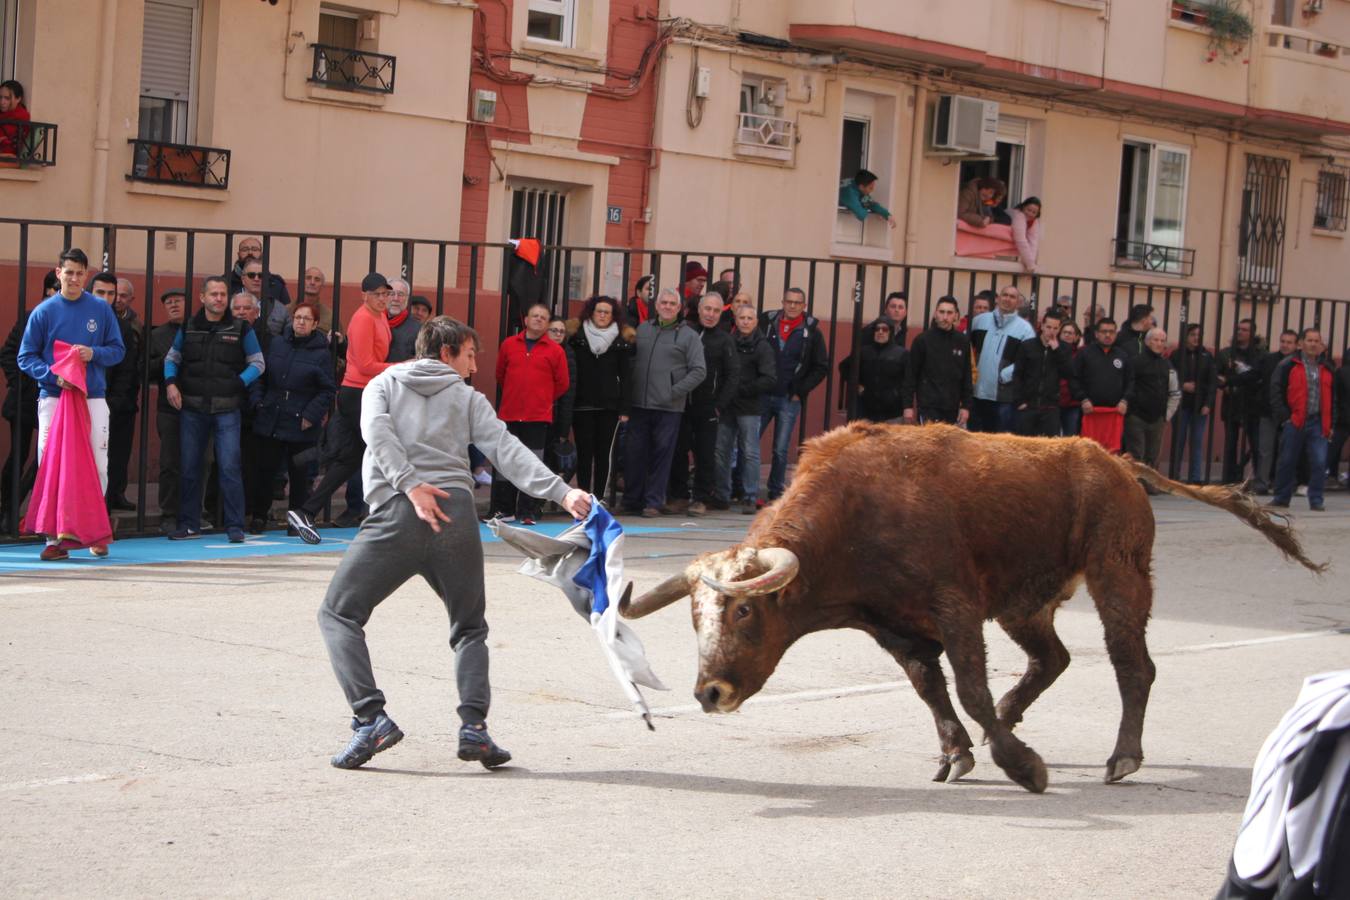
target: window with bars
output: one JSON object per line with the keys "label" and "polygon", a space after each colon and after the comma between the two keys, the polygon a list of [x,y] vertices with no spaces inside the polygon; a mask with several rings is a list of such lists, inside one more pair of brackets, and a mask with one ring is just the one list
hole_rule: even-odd
{"label": "window with bars", "polygon": [[527,19],[527,36],[531,39],[572,46],[574,38],[576,0],[529,0]]}
{"label": "window with bars", "polygon": [[[565,227],[567,211],[567,193],[560,190],[526,184],[516,184],[511,187],[511,214],[509,238],[536,238],[546,249],[566,245]],[[554,309],[558,309],[566,299],[569,279],[564,279],[562,270],[564,254],[554,251],[546,251],[540,265],[547,273],[547,296],[543,299]]]}
{"label": "window with bars", "polygon": [[1316,203],[1314,217],[1314,228],[1342,232],[1347,230],[1347,215],[1350,204],[1350,183],[1350,173],[1345,168],[1331,167],[1321,170],[1318,175]]}

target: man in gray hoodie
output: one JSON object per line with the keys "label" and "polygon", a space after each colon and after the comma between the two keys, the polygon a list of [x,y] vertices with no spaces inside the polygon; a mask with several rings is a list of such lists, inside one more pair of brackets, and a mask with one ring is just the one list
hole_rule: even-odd
{"label": "man in gray hoodie", "polygon": [[556,502],[579,520],[590,512],[590,498],[585,492],[570,488],[505,428],[486,397],[465,382],[476,371],[477,333],[466,325],[442,315],[426,322],[417,336],[416,360],[389,368],[371,380],[362,397],[360,428],[367,445],[362,472],[370,512],[334,575],[318,617],[334,672],[354,713],[351,742],[331,760],[336,768],[357,768],[404,736],[385,711],[385,697],[375,684],[364,628],[375,607],[412,577],[420,574],[440,597],[449,613],[461,723],[458,756],[494,769],[512,757],[492,741],[485,727],[490,698],[482,550],[472,492],[475,486],[467,446],[472,443],[523,492]]}

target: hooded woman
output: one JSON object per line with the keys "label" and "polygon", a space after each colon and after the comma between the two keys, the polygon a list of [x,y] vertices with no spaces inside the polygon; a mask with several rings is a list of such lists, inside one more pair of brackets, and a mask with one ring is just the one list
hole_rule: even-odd
{"label": "hooded woman", "polygon": [[[892,340],[893,328],[890,320],[883,315],[863,330],[863,343],[859,351],[858,372],[858,387],[855,401],[849,411],[848,420],[865,419],[876,422],[885,422],[898,419],[903,415],[902,390],[905,373],[906,349]],[[845,392],[852,376],[853,354],[840,363],[841,382],[845,385]]]}

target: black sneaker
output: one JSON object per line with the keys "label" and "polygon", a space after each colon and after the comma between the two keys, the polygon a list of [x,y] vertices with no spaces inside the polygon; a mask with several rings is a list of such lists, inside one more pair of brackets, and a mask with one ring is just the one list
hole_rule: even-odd
{"label": "black sneaker", "polygon": [[308,544],[315,545],[321,543],[321,538],[309,516],[300,510],[288,510],[287,515],[288,524],[296,530],[303,541]]}
{"label": "black sneaker", "polygon": [[342,528],[350,528],[359,527],[366,517],[366,513],[350,509],[345,511],[335,519],[333,524],[337,527]]}
{"label": "black sneaker", "polygon": [[388,716],[381,712],[369,723],[362,723],[357,719],[353,718],[351,725],[354,734],[346,748],[331,759],[332,766],[345,769],[353,769],[362,766],[376,754],[396,745],[404,736],[400,729]]}
{"label": "black sneaker", "polygon": [[478,761],[488,770],[504,765],[512,759],[511,754],[496,744],[488,734],[484,722],[476,725],[463,725],[459,732],[458,758],[467,761]]}

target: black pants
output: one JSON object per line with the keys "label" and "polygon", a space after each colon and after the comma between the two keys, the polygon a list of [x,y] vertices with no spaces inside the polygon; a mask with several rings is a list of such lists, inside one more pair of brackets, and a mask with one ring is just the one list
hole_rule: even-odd
{"label": "black pants", "polygon": [[[35,483],[36,467],[27,465],[37,428],[36,409],[31,414],[23,416],[21,427],[16,427],[14,421],[10,419],[10,453],[0,474],[0,509],[6,514],[6,520],[0,523],[0,527],[9,528],[9,517],[17,518],[17,513]],[[19,493],[16,501],[14,495],[13,471],[16,465],[21,469]]]}
{"label": "black pants", "polygon": [[1334,481],[1338,476],[1339,469],[1343,450],[1350,436],[1350,426],[1340,425],[1334,428],[1329,447],[1327,459],[1327,468],[1328,474]]}
{"label": "black pants", "polygon": [[120,498],[124,500],[128,481],[128,471],[135,431],[137,409],[133,407],[129,411],[121,410],[110,410],[108,441],[107,487],[104,499]]}
{"label": "black pants", "polygon": [[[267,467],[261,457],[261,444],[264,439],[253,431],[252,422],[246,418],[242,423],[240,436],[241,452],[241,469],[244,487],[246,519],[267,518],[272,505],[271,490],[277,463],[275,460]],[[263,487],[267,488],[265,499]]]}
{"label": "black pants", "polygon": [[1060,435],[1061,422],[1059,408],[1057,404],[1053,406],[1035,407],[1029,405],[1027,409],[1018,411],[1017,428],[1017,434],[1024,436],[1033,436],[1056,437]]}
{"label": "black pants", "polygon": [[[520,518],[538,518],[541,502],[537,499],[518,491],[515,486],[501,474],[494,472],[491,494],[490,515],[513,516]],[[515,436],[542,461],[549,427],[548,422],[507,422],[507,430]]]}
{"label": "black pants", "polygon": [[675,445],[669,471],[666,493],[667,501],[679,500],[687,502],[690,498],[690,454],[693,448],[693,443],[690,414],[686,412],[680,414],[679,422],[675,435]]}
{"label": "black pants", "polygon": [[694,459],[694,472],[693,499],[698,502],[707,503],[714,500],[716,495],[716,487],[720,480],[717,473],[716,458],[716,449],[719,421],[717,416],[710,413],[706,414],[690,411],[685,414],[686,426],[689,430]]}
{"label": "black pants", "polygon": [[309,457],[297,461],[297,456],[307,451],[313,451],[315,445],[311,442],[289,442],[259,435],[255,437],[257,467],[260,474],[247,489],[253,491],[247,503],[251,509],[265,511],[260,515],[265,515],[272,505],[274,484],[271,475],[279,471],[284,463],[289,479],[288,509],[299,509],[305,504],[310,494]]}
{"label": "black pants", "polygon": [[577,486],[584,491],[595,493],[598,497],[603,497],[607,490],[610,471],[610,462],[618,426],[618,413],[611,410],[596,409],[592,410],[575,410],[573,418],[573,432],[577,456]]}
{"label": "black pants", "polygon": [[161,515],[167,521],[176,522],[179,510],[179,491],[181,460],[180,427],[180,416],[177,410],[162,405],[157,409],[156,424],[159,447],[158,503]]}
{"label": "black pants", "polygon": [[[1234,484],[1244,481],[1244,470],[1247,459],[1251,461],[1254,473],[1259,472],[1259,448],[1260,416],[1244,416],[1225,421],[1225,434],[1223,460],[1223,483]],[[1246,446],[1247,458],[1243,456],[1241,451],[1243,442]]]}
{"label": "black pants", "polygon": [[928,407],[919,407],[918,412],[918,417],[921,423],[938,422],[950,424],[956,424],[958,414],[960,410],[947,410]]}
{"label": "black pants", "polygon": [[339,446],[334,457],[310,497],[297,508],[311,519],[315,518],[336,491],[344,486],[353,474],[359,471],[366,446],[360,432],[360,423],[362,388],[340,386],[337,395],[337,421],[334,426],[334,432]]}

